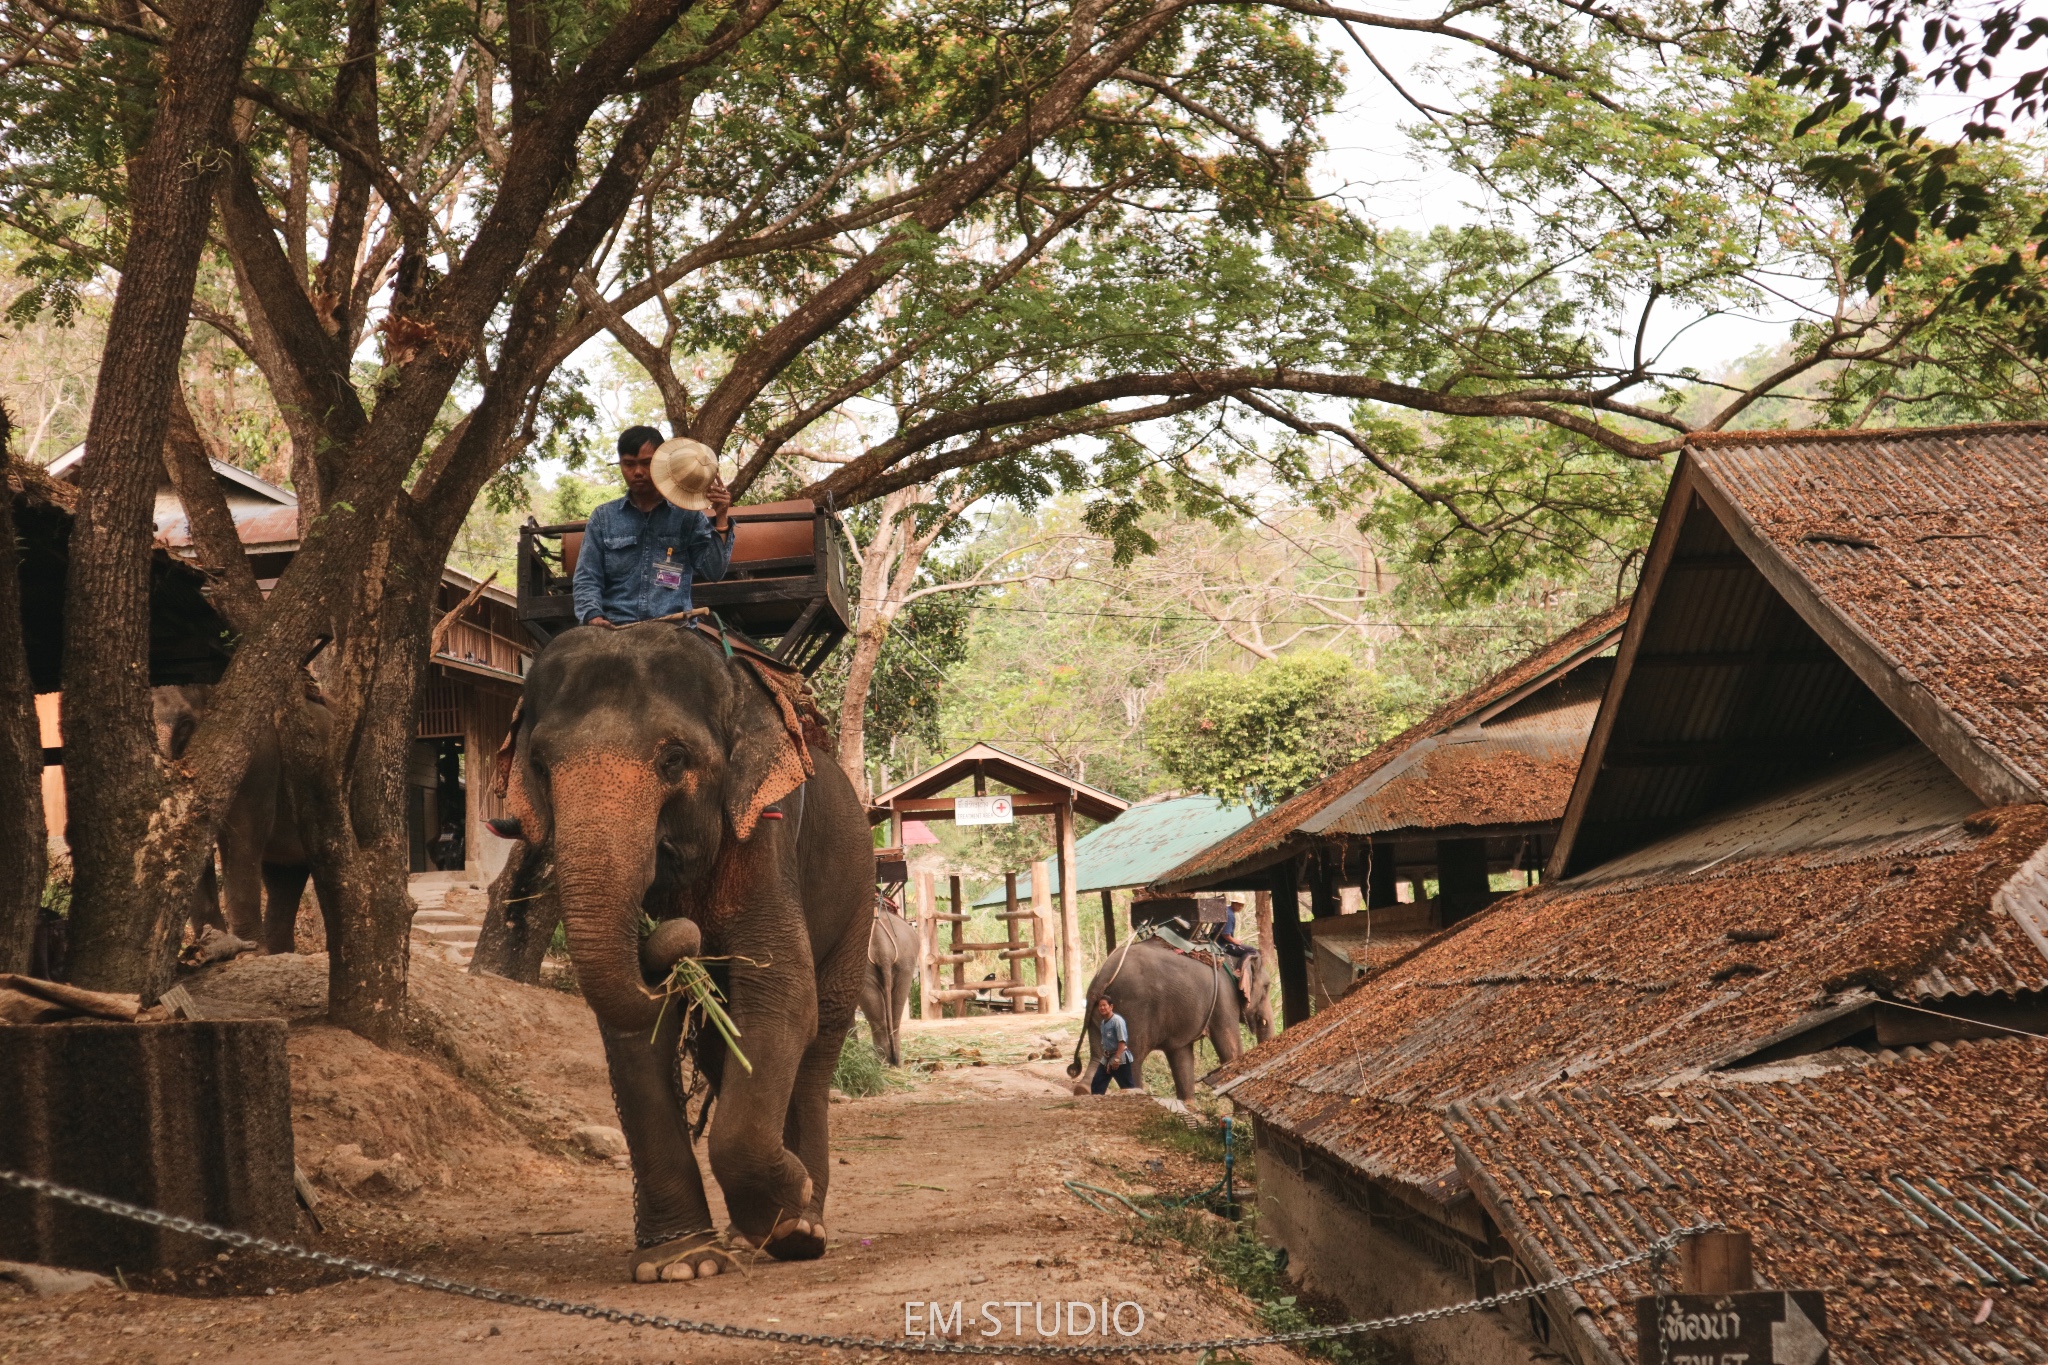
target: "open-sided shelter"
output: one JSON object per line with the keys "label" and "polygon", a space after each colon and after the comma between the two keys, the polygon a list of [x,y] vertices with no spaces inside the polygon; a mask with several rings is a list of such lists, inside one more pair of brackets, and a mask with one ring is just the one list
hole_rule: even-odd
{"label": "open-sided shelter", "polygon": [[[1862,432],[1740,433],[1695,439],[1681,457],[1543,887],[1498,900],[1223,1072],[1217,1085],[1256,1119],[1264,1232],[1288,1246],[1304,1275],[1360,1313],[1396,1312],[1603,1266],[1684,1223],[1708,1216],[1752,1231],[1764,1284],[1826,1289],[1837,1360],[2037,1360],[2047,1355],[2048,1137],[2034,1103],[2048,1010],[2048,426]],[[1532,1311],[1415,1329],[1406,1345],[1466,1361],[1523,1360],[1538,1348],[1584,1363],[1634,1359],[1632,1296],[1669,1283],[1641,1265],[1541,1296]]]}
{"label": "open-sided shelter", "polygon": [[[1079,894],[1101,896],[1106,948],[1115,948],[1118,939],[1112,893],[1145,886],[1199,850],[1236,831],[1252,819],[1251,808],[1196,794],[1140,801],[1112,823],[1100,826],[1076,842],[1075,853]],[[974,903],[979,908],[1007,902],[1004,887],[994,887]],[[1028,900],[1035,890],[1031,874],[1027,872],[1018,879],[1018,894]],[[1053,864],[1049,880],[1049,894],[1058,894],[1063,884],[1057,862]]]}
{"label": "open-sided shelter", "polygon": [[[971,781],[975,797],[990,796],[991,783],[1009,790],[1014,816],[1049,815],[1053,818],[1060,878],[1061,972],[1069,984],[1083,979],[1075,869],[1076,815],[1105,822],[1114,820],[1130,807],[1126,801],[986,743],[977,743],[874,797],[870,805],[870,823],[891,823],[891,845],[902,847],[904,821],[932,822],[955,819],[955,798],[938,795]],[[963,916],[966,908],[956,880],[950,913]]]}
{"label": "open-sided shelter", "polygon": [[[1271,890],[1283,1019],[1291,1026],[1309,1016],[1309,950],[1299,919],[1298,888],[1309,887],[1317,952],[1344,969],[1335,989],[1366,962],[1414,947],[1424,936],[1483,908],[1492,901],[1491,876],[1541,868],[1553,849],[1577,768],[1608,680],[1628,609],[1625,603],[1589,619],[1458,697],[1372,752],[1160,875],[1154,889],[1172,896],[1208,890]],[[1356,925],[1336,919],[1344,886],[1359,886],[1367,916]],[[1414,888],[1409,902],[1396,898],[1402,880]],[[1428,881],[1438,884],[1434,898],[1423,894]],[[1365,926],[1370,934],[1338,933]]]}

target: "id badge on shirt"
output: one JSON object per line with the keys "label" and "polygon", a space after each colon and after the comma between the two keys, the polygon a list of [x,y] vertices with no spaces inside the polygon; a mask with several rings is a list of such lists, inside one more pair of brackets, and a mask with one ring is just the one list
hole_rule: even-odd
{"label": "id badge on shirt", "polygon": [[666,590],[679,589],[683,583],[683,570],[681,566],[670,564],[658,564],[654,570],[654,579],[657,587]]}

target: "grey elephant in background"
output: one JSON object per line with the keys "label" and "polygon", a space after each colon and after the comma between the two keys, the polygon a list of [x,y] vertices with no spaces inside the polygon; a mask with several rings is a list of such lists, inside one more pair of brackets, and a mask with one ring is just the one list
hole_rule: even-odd
{"label": "grey elephant in background", "polygon": [[[1244,1007],[1236,980],[1210,956],[1182,954],[1154,937],[1125,943],[1109,955],[1089,983],[1081,1034],[1067,1075],[1082,1078],[1081,1049],[1087,1047],[1092,1065],[1101,1062],[1099,1033],[1095,1019],[1097,1003],[1106,993],[1128,1026],[1130,1056],[1139,1075],[1150,1052],[1164,1051],[1172,1072],[1177,1096],[1183,1104],[1194,1098],[1194,1046],[1203,1036],[1210,1040],[1221,1062],[1231,1062],[1242,1054],[1241,1026],[1249,1024],[1259,1042],[1268,1041],[1274,1033],[1265,954],[1254,955],[1243,964],[1250,1007]],[[1086,1083],[1077,1084],[1076,1093],[1086,1093]]]}
{"label": "grey elephant in background", "polygon": [[[196,928],[212,924],[273,954],[294,952],[297,914],[310,874],[300,817],[285,777],[282,744],[274,727],[266,726],[254,741],[247,774],[215,832],[220,864],[217,878],[211,858],[204,869],[191,914]],[[172,760],[181,757],[209,707],[212,687],[205,685],[161,686],[151,691],[159,748]],[[324,702],[306,701],[312,723],[332,728]]]}
{"label": "grey elephant in background", "polygon": [[860,1010],[868,1021],[874,1049],[891,1066],[901,1066],[900,1035],[919,961],[920,939],[917,927],[889,908],[878,908],[869,941],[869,965],[861,993]]}

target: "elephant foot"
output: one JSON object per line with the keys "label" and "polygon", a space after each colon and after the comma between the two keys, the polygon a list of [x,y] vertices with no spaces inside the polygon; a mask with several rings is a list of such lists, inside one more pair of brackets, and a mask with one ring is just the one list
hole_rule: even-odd
{"label": "elephant foot", "polygon": [[739,1262],[720,1242],[717,1233],[707,1230],[635,1250],[629,1262],[629,1278],[636,1283],[674,1282],[715,1277],[728,1266],[737,1267]]}
{"label": "elephant foot", "polygon": [[[787,1261],[820,1259],[826,1251],[827,1229],[822,1220],[801,1216],[779,1218],[759,1248],[776,1259]],[[751,1246],[752,1242],[735,1228],[728,1232],[732,1240],[743,1246]]]}

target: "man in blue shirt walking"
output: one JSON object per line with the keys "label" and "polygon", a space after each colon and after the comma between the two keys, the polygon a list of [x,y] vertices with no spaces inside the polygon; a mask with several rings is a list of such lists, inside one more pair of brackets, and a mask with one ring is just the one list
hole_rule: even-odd
{"label": "man in blue shirt walking", "polygon": [[691,610],[693,580],[716,581],[728,570],[734,535],[729,520],[730,493],[714,471],[701,494],[683,496],[703,503],[702,509],[676,505],[656,485],[652,466],[662,435],[652,427],[634,426],[619,438],[619,467],[628,495],[599,506],[590,514],[573,582],[574,610],[580,623],[622,625]]}
{"label": "man in blue shirt walking", "polygon": [[1109,996],[1103,995],[1097,1002],[1096,1021],[1099,1032],[1101,1058],[1090,1085],[1091,1093],[1100,1095],[1106,1092],[1112,1078],[1122,1090],[1138,1089],[1129,1042],[1128,1026]]}

